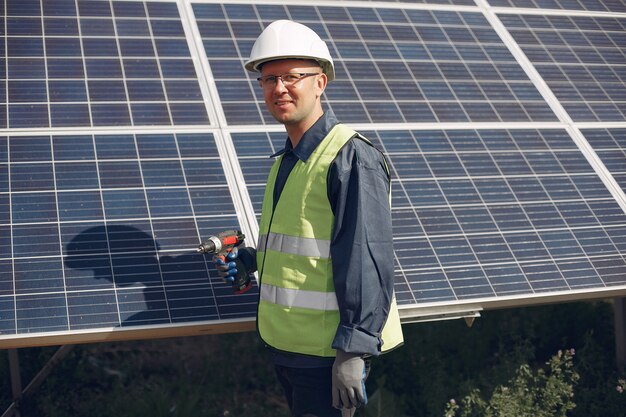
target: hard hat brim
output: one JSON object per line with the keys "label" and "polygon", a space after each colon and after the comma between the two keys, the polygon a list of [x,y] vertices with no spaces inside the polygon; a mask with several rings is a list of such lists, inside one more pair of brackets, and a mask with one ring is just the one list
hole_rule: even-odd
{"label": "hard hat brim", "polygon": [[293,56],[289,55],[281,56],[273,56],[262,57],[252,60],[247,61],[244,65],[246,69],[251,72],[255,72],[260,73],[262,65],[268,62],[280,60],[295,59],[305,60],[309,60],[317,62],[320,66],[322,70],[326,75],[329,81],[333,81],[335,77],[333,65],[327,61],[322,60],[318,57],[308,56]]}

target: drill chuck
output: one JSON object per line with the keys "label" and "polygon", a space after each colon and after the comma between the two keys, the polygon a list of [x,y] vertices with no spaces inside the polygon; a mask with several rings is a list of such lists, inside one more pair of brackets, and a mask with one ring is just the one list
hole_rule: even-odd
{"label": "drill chuck", "polygon": [[199,245],[197,249],[197,253],[218,253],[223,247],[221,239],[216,236],[210,236],[206,241]]}

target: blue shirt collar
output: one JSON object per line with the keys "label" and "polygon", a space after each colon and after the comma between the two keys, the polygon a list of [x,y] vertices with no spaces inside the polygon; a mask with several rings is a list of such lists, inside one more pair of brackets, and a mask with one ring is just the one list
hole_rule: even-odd
{"label": "blue shirt collar", "polygon": [[273,158],[290,151],[299,159],[305,163],[316,148],[338,122],[332,110],[327,110],[304,134],[295,148],[293,148],[290,139],[287,138],[284,148],[270,156]]}

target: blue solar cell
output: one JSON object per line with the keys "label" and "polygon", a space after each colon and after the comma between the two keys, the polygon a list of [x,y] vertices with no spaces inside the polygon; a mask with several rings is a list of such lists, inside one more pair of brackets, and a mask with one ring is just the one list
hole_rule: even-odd
{"label": "blue solar cell", "polygon": [[63,190],[94,189],[98,189],[99,185],[97,167],[94,162],[69,162],[65,163],[61,162],[54,165],[55,179],[55,185],[58,190]]}
{"label": "blue solar cell", "polygon": [[[81,32],[82,36],[115,36],[116,32],[116,28],[113,25],[113,19],[93,18],[80,18],[80,24]],[[120,31],[119,25],[117,28],[119,36],[125,35]]]}
{"label": "blue solar cell", "polygon": [[[9,205],[8,196],[4,196],[0,195],[0,206],[4,211],[0,215],[0,222],[7,225],[0,226],[0,265],[4,266],[8,263],[1,260],[10,259],[12,255],[12,247],[11,230],[8,225],[10,220],[7,215],[9,212],[10,207]],[[13,280],[12,270],[7,267],[0,272],[0,295],[3,295],[8,282],[11,286],[10,290],[12,290]],[[4,274],[10,274],[10,280],[7,281],[8,277]]]}
{"label": "blue solar cell", "polygon": [[146,17],[146,12],[145,7],[143,2],[135,2],[137,3],[129,2],[121,2],[117,1],[112,3],[114,13],[116,17]]}
{"label": "blue solar cell", "polygon": [[[115,253],[112,258],[113,270],[117,285],[124,287],[138,283],[148,287],[153,286],[152,288],[146,288],[145,291],[150,291],[153,296],[162,292],[160,288],[153,287],[161,280],[157,261],[156,252],[144,254],[127,254]],[[159,298],[149,300],[147,295],[145,300],[138,298],[138,302],[149,302],[158,300]],[[146,307],[135,310],[142,313]],[[108,228],[109,234],[109,238],[111,238],[111,227]],[[120,304],[121,309],[125,303],[123,300]],[[136,290],[130,289],[128,294]],[[143,289],[137,289],[143,293]],[[148,311],[152,308],[148,306]],[[138,230],[137,233],[142,233]]]}
{"label": "blue solar cell", "polygon": [[[27,287],[33,285],[28,282],[45,279],[47,273],[52,274],[59,268],[50,268],[48,273],[45,268],[46,262],[54,264],[58,261],[47,256],[60,255],[59,231],[58,226],[53,224],[37,225],[28,225],[14,224],[12,230],[13,244],[13,256],[16,260],[15,269],[15,273],[22,272],[24,281],[16,284],[16,293],[22,286]],[[37,257],[33,258],[33,244],[35,241],[37,245]],[[35,270],[39,273],[32,274],[28,274],[27,271]],[[18,265],[17,260],[24,257]],[[32,261],[33,265],[29,266]]]}
{"label": "blue solar cell", "polygon": [[150,18],[155,18],[159,17],[164,18],[178,18],[178,8],[176,3],[155,2],[147,2],[146,6],[148,10],[148,14]]}
{"label": "blue solar cell", "polygon": [[119,59],[92,59],[86,58],[85,61],[88,78],[105,78],[109,79],[122,78],[123,74]]}
{"label": "blue solar cell", "polygon": [[156,38],[154,41],[158,55],[161,57],[174,57],[178,58],[183,57],[189,57],[189,48],[187,45],[187,41],[183,39],[170,39]]}
{"label": "blue solar cell", "polygon": [[[102,290],[111,289],[112,284],[109,280],[101,279],[105,276],[112,276],[111,263],[110,259],[108,255],[93,256],[87,256],[70,253],[64,257],[66,287],[71,291],[89,290],[94,296],[99,298],[107,294],[107,298],[110,310],[117,311],[117,304],[110,297],[114,298],[114,294],[107,291],[93,291],[98,289]],[[80,302],[81,297],[81,293],[68,293],[68,304]],[[86,297],[83,301],[87,301],[86,306],[92,298],[88,293],[82,293]],[[92,307],[99,308],[95,302]],[[101,311],[96,314],[101,314]]]}
{"label": "blue solar cell", "polygon": [[235,38],[250,38],[254,39],[258,34],[262,30],[263,30],[262,26],[258,23],[243,22],[231,21],[229,25],[231,30]]}
{"label": "blue solar cell", "polygon": [[[13,295],[13,273],[11,262],[6,260],[0,260],[0,267],[2,268],[0,274],[0,296]],[[1,228],[5,237],[0,238],[0,256],[3,258],[9,258],[11,252],[10,247],[8,228]],[[2,328],[1,323],[0,328]]]}
{"label": "blue solar cell", "polygon": [[57,197],[58,201],[58,206],[60,221],[98,220],[103,219],[103,212],[100,191],[82,191],[80,192],[60,192]]}
{"label": "blue solar cell", "polygon": [[[0,194],[0,205],[4,211],[0,211],[0,223],[9,223],[10,217],[9,203],[9,199],[8,194],[4,195]],[[2,163],[0,166],[0,193],[8,193],[9,187],[8,164]]]}
{"label": "blue solar cell", "polygon": [[63,331],[68,330],[67,308],[64,294],[48,292],[48,293],[18,296],[15,300],[15,304],[16,318],[15,323],[18,333],[46,332]]}
{"label": "blue solar cell", "polygon": [[8,97],[10,102],[17,103],[23,103],[46,102],[47,100],[46,81],[8,81]]}
{"label": "blue solar cell", "polygon": [[192,215],[191,207],[189,203],[189,196],[188,191],[182,188],[178,189],[173,188],[169,189],[151,189],[147,190],[147,200],[150,213],[153,218],[159,217],[182,216],[188,216]]}
{"label": "blue solar cell", "polygon": [[33,191],[50,190],[54,189],[54,180],[52,166],[50,163],[37,164],[24,163],[22,164],[13,164],[11,167],[11,190],[15,192],[18,191]]}
{"label": "blue solar cell", "polygon": [[36,222],[55,222],[57,219],[57,208],[54,193],[48,192],[38,192],[36,193],[14,193],[11,198],[12,223],[16,224]]}
{"label": "blue solar cell", "polygon": [[[119,38],[119,45],[122,56],[129,57],[151,57],[155,56],[155,51],[153,47],[152,39],[132,38]],[[184,55],[189,55],[185,53]]]}
{"label": "blue solar cell", "polygon": [[139,165],[137,162],[121,162],[100,162],[98,163],[101,185],[104,188],[116,188],[139,187],[143,186]]}
{"label": "blue solar cell", "polygon": [[146,187],[177,186],[185,186],[185,178],[184,178],[181,165],[179,161],[162,161],[142,161],[141,165],[142,173]]}
{"label": "blue solar cell", "polygon": [[117,43],[115,39],[99,38],[84,38],[82,41],[83,52],[85,57],[116,57],[119,55]]}
{"label": "blue solar cell", "polygon": [[88,82],[89,90],[89,97],[91,101],[126,101],[126,89],[123,81],[108,80],[104,81],[91,80]]}
{"label": "blue solar cell", "polygon": [[130,37],[133,36],[150,37],[150,27],[145,19],[134,19],[125,18],[121,19],[115,19],[115,28],[117,32],[118,36],[126,36]]}
{"label": "blue solar cell", "polygon": [[49,137],[40,136],[34,137],[25,136],[23,137],[11,137],[10,139],[8,148],[11,155],[11,162],[48,161],[51,159],[51,142]]}
{"label": "blue solar cell", "polygon": [[126,78],[153,78],[157,79],[160,78],[159,69],[158,65],[156,60],[147,58],[141,59],[124,58],[123,61],[124,74]]}
{"label": "blue solar cell", "polygon": [[102,105],[93,104],[90,106],[91,110],[93,123],[94,126],[115,126],[130,125],[130,118],[128,105],[124,104],[100,104]]}
{"label": "blue solar cell", "polygon": [[165,96],[161,81],[157,80],[142,81],[140,80],[129,80],[126,84],[126,88],[128,92],[129,99],[132,101],[165,101]]}
{"label": "blue solar cell", "polygon": [[111,219],[138,218],[144,218],[148,217],[148,212],[145,193],[141,190],[103,190],[102,193],[104,207],[106,218]]}
{"label": "blue solar cell", "polygon": [[195,286],[191,288],[182,287],[169,289],[167,292],[168,302],[168,307],[170,310],[172,322],[193,321],[202,319],[207,320],[211,319],[215,321],[219,317],[216,307],[212,305],[207,307],[205,299],[211,299],[213,292],[207,285],[203,286]]}
{"label": "blue solar cell", "polygon": [[194,212],[196,216],[212,216],[228,214],[232,214],[234,210],[227,187],[214,187],[211,188],[207,187],[189,188],[189,193],[190,194]]}
{"label": "blue solar cell", "polygon": [[174,124],[179,125],[191,125],[208,124],[210,121],[207,114],[206,109],[202,103],[177,103],[175,102],[170,104],[170,110]]}
{"label": "blue solar cell", "polygon": [[158,37],[183,37],[185,36],[183,28],[181,23],[177,19],[176,21],[170,20],[152,20],[151,25],[153,36]]}
{"label": "blue solar cell", "polygon": [[6,4],[6,12],[7,16],[41,16],[41,6],[39,1],[35,0],[24,0],[22,1],[8,1]]}
{"label": "blue solar cell", "polygon": [[67,298],[69,322],[70,329],[75,330],[87,329],[101,326],[104,327],[114,327],[119,325],[119,316],[116,301],[116,293],[113,291],[97,291],[85,293],[75,294],[70,293]]}
{"label": "blue solar cell", "polygon": [[[0,318],[0,332],[3,334],[11,334],[15,333],[15,305],[13,296],[8,299],[5,297],[0,297],[0,310],[3,311],[3,315]],[[0,261],[0,265],[3,267],[2,271],[6,271],[12,278],[12,267],[11,263],[3,262]],[[5,275],[5,272],[0,272],[0,275]]]}
{"label": "blue solar cell", "polygon": [[42,25],[41,18],[19,17],[7,17],[6,22],[6,36],[33,36],[42,35]]}
{"label": "blue solar cell", "polygon": [[521,266],[535,292],[558,291],[560,290],[565,291],[570,289],[564,279],[557,266],[551,263],[543,263],[541,264],[525,264]]}
{"label": "blue solar cell", "polygon": [[178,154],[174,135],[156,134],[158,135],[137,135],[136,138],[138,152],[141,158],[172,158]]}
{"label": "blue solar cell", "polygon": [[8,138],[5,136],[0,136],[0,163],[4,163],[8,162]]}
{"label": "blue solar cell", "polygon": [[78,8],[80,16],[100,16],[102,17],[111,16],[111,6],[110,2],[104,2],[97,0],[83,0],[78,3]]}
{"label": "blue solar cell", "polygon": [[190,157],[219,157],[215,143],[215,142],[211,134],[178,134],[176,137],[180,154],[183,158]]}
{"label": "blue solar cell", "polygon": [[192,59],[170,59],[166,60],[160,60],[160,67],[164,78],[168,79],[171,78],[196,78],[195,68],[194,70]]}
{"label": "blue solar cell", "polygon": [[165,81],[164,83],[167,95],[169,101],[187,101],[191,100],[196,101],[202,100],[202,96],[196,81],[174,80],[176,81]]}
{"label": "blue solar cell", "polygon": [[44,16],[76,16],[76,2],[71,0],[45,0],[47,1],[42,3]]}
{"label": "blue solar cell", "polygon": [[165,296],[161,290],[151,289],[147,289],[143,291],[134,289],[118,291],[118,297],[120,308],[121,326],[152,325],[171,322],[167,310],[167,305],[165,300]]}
{"label": "blue solar cell", "polygon": [[[192,218],[175,220],[157,220],[152,223],[153,227],[154,233],[158,238],[159,246],[161,250],[168,250],[184,248],[195,248],[201,238],[198,234],[198,229]],[[194,256],[187,262],[193,262],[196,266],[192,269],[203,271],[197,265],[202,261],[201,257]],[[206,275],[200,277],[196,274],[185,278],[188,281],[194,280],[201,281]],[[172,270],[169,274],[175,274],[176,270]]]}
{"label": "blue solar cell", "polygon": [[45,52],[46,56],[51,57],[79,57],[82,55],[81,44],[80,40],[77,38],[46,38],[45,45]]}
{"label": "blue solar cell", "polygon": [[135,144],[135,140],[133,135],[96,135],[94,139],[95,139],[96,148],[98,159],[137,159],[137,152]]}
{"label": "blue solar cell", "polygon": [[439,182],[439,186],[441,187],[442,191],[446,197],[447,202],[451,204],[479,204],[482,202],[479,195],[476,192],[470,180],[462,180],[449,180],[447,181],[443,180]]}
{"label": "blue solar cell", "polygon": [[48,81],[48,90],[49,100],[52,102],[66,102],[87,101],[87,93],[84,81]]}
{"label": "blue solar cell", "polygon": [[183,161],[183,164],[186,181],[188,186],[211,184],[223,184],[226,180],[223,170],[219,161],[213,160],[191,160],[189,161]]}
{"label": "blue solar cell", "polygon": [[170,125],[171,123],[168,108],[166,104],[154,103],[131,103],[131,110],[133,122],[136,125]]}
{"label": "blue solar cell", "polygon": [[[149,222],[143,221],[130,221],[123,223],[110,223],[104,228],[100,228],[92,230],[88,229],[89,236],[90,240],[94,234],[100,239],[104,237],[108,243],[111,254],[115,255],[116,259],[122,259],[126,258],[128,254],[147,254],[147,256],[154,256],[158,248],[154,240]],[[76,239],[81,239],[79,235]]]}

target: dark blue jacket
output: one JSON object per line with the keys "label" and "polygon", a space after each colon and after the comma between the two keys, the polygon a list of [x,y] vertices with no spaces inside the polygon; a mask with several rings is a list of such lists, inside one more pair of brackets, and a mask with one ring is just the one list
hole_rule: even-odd
{"label": "dark blue jacket", "polygon": [[[393,257],[391,219],[389,204],[390,179],[386,169],[383,155],[368,142],[353,137],[340,152],[331,165],[328,180],[328,196],[335,218],[331,248],[334,284],[340,311],[340,324],[331,347],[348,352],[375,355],[379,353],[380,332],[386,320],[393,289]],[[332,111],[327,111],[302,137],[294,150],[288,138],[284,148],[271,157],[283,156],[275,184],[274,205],[276,205],[288,176],[298,160],[306,161],[318,145],[338,122]],[[317,358],[283,352],[274,352],[275,363],[285,366],[300,367],[326,366],[332,363],[333,359]],[[379,250],[371,251],[369,245],[374,239]]]}

